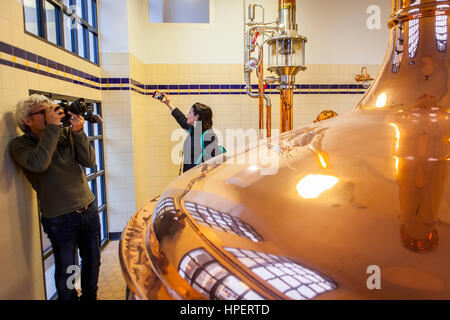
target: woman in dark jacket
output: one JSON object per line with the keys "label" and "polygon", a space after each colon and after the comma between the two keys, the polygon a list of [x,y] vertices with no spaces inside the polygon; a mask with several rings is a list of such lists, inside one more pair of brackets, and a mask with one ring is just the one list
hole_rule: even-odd
{"label": "woman in dark jacket", "polygon": [[165,98],[161,102],[167,105],[171,112],[171,114],[182,128],[189,132],[185,140],[183,146],[183,172],[184,172],[209,159],[219,154],[218,139],[212,128],[213,123],[212,118],[213,114],[211,108],[201,103],[194,103],[186,117],[178,108],[177,108],[172,105],[167,94],[163,93]]}

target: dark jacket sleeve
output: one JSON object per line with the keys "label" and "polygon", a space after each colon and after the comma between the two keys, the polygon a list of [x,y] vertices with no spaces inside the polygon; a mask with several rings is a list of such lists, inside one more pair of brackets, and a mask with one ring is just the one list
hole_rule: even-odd
{"label": "dark jacket sleeve", "polygon": [[95,166],[96,162],[94,149],[89,142],[87,137],[83,129],[77,132],[72,132],[73,141],[73,145],[76,157],[78,161],[82,166],[90,168]]}
{"label": "dark jacket sleeve", "polygon": [[52,160],[53,155],[56,149],[61,133],[61,129],[58,125],[49,124],[36,146],[33,142],[22,136],[14,139],[10,144],[10,152],[13,159],[20,167],[32,172],[45,172],[48,168]]}
{"label": "dark jacket sleeve", "polygon": [[195,127],[187,123],[187,119],[185,115],[177,108],[175,108],[171,113],[171,114],[182,128],[188,131],[193,129]]}

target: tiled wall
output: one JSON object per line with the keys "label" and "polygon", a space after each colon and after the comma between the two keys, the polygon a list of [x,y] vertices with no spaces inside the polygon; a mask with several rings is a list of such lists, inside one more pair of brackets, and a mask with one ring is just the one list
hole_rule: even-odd
{"label": "tiled wall", "polygon": [[[20,133],[14,122],[15,105],[19,99],[28,95],[29,89],[53,92],[61,94],[82,96],[101,101],[101,91],[88,86],[90,79],[77,79],[81,75],[89,74],[90,78],[100,77],[100,68],[76,57],[25,33],[23,25],[23,10],[21,1],[9,0],[1,0],[0,5],[0,148],[2,154],[0,161],[0,203],[2,210],[0,217],[0,299],[41,299],[45,297],[39,223],[36,197],[24,175],[14,164],[8,152],[8,142]],[[64,66],[71,67],[66,70]]]}

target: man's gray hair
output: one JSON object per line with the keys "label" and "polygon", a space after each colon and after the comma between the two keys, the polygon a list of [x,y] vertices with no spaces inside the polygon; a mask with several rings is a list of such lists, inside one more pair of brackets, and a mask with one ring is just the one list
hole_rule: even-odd
{"label": "man's gray hair", "polygon": [[24,132],[28,131],[28,126],[24,122],[25,118],[29,116],[35,106],[45,104],[53,104],[51,100],[43,95],[37,94],[33,94],[28,97],[21,99],[17,104],[16,108],[15,119],[17,126]]}

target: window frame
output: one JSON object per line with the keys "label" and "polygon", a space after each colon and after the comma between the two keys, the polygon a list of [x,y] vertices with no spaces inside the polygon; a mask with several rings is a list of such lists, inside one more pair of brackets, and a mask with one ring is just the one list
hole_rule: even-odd
{"label": "window frame", "polygon": [[[65,5],[62,0],[36,0],[37,20],[37,25],[38,35],[31,32],[26,29],[25,9],[24,1],[22,0],[23,18],[23,23],[24,33],[47,43],[96,66],[100,66],[100,60],[98,40],[99,35],[98,28],[98,0],[70,0],[68,5],[74,6],[77,2],[81,4],[81,17],[77,15],[76,9],[73,18],[69,10],[70,8]],[[84,55],[79,55],[78,36],[79,28],[71,28],[71,34],[72,50],[65,49],[64,22],[64,15],[69,16],[75,24],[80,24],[83,32]],[[57,44],[48,40],[47,30],[46,3],[48,2],[53,5],[59,14],[56,24],[56,33]],[[89,32],[92,32],[94,36],[94,44],[95,48],[91,49],[89,46]],[[92,12],[88,13],[87,1],[91,1]],[[89,25],[89,15],[92,15],[93,25]],[[92,62],[90,58],[91,50],[94,58]],[[88,56],[86,59],[86,52]],[[76,51],[74,52],[75,47]]]}

